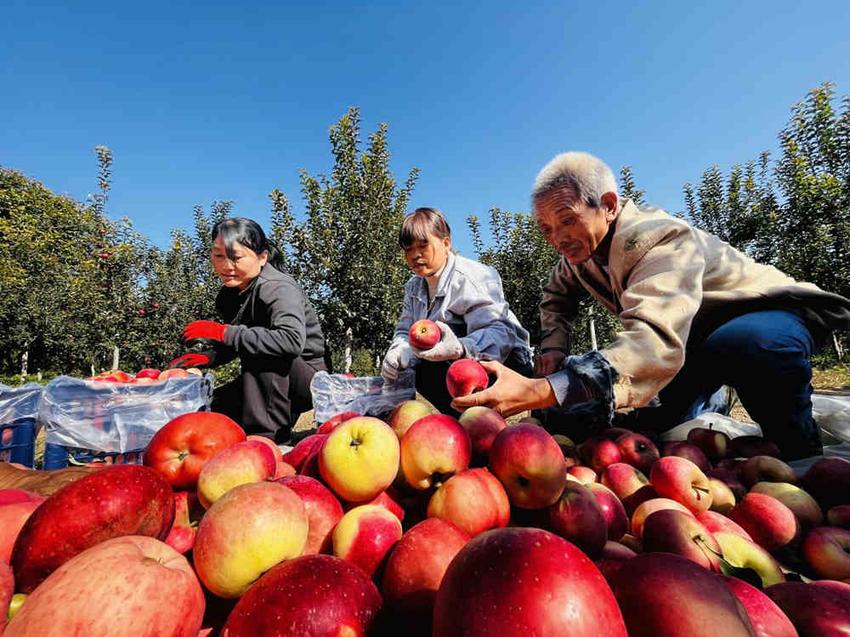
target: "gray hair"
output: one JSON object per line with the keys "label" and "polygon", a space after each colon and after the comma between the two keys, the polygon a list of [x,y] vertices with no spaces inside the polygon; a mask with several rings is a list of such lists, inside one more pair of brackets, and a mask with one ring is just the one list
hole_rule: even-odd
{"label": "gray hair", "polygon": [[616,178],[608,165],[598,158],[588,153],[572,151],[560,154],[553,158],[537,175],[532,192],[532,209],[537,200],[560,187],[569,187],[575,191],[579,198],[591,206],[596,207],[601,206],[601,196],[607,192],[619,193]]}

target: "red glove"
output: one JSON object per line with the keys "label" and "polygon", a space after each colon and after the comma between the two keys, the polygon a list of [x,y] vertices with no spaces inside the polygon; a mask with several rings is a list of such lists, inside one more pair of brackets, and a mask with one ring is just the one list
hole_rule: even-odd
{"label": "red glove", "polygon": [[186,342],[197,339],[206,339],[223,343],[226,330],[228,325],[212,321],[204,320],[190,322],[183,330],[183,340]]}
{"label": "red glove", "polygon": [[199,353],[186,353],[169,362],[165,368],[190,368],[195,367],[200,368],[210,366],[213,361],[210,355]]}

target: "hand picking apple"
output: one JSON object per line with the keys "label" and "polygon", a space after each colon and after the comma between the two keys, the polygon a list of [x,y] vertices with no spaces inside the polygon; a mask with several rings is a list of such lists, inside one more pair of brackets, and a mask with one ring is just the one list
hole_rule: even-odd
{"label": "hand picking apple", "polygon": [[451,403],[452,408],[460,412],[470,407],[483,406],[493,409],[503,416],[507,417],[528,409],[544,408],[556,404],[556,398],[552,387],[547,379],[527,378],[496,361],[484,361],[480,363],[488,372],[496,377],[495,383],[485,390],[456,398]]}

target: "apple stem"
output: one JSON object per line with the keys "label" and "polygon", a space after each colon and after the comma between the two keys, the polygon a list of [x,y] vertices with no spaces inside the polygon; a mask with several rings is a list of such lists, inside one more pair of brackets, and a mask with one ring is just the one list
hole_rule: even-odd
{"label": "apple stem", "polygon": [[693,489],[695,493],[698,500],[702,499],[703,495],[708,495],[710,492],[710,490],[705,488],[699,487],[693,487]]}
{"label": "apple stem", "polygon": [[360,445],[361,443],[361,441],[357,439],[352,439],[350,443],[351,448],[352,447],[356,447]]}

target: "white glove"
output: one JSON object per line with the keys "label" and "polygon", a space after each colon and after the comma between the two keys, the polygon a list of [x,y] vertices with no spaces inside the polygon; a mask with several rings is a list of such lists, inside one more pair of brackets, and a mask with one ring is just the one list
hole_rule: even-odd
{"label": "white glove", "polygon": [[433,362],[455,360],[463,356],[464,352],[464,348],[449,326],[445,323],[440,321],[435,321],[442,331],[442,338],[436,345],[427,350],[422,350],[413,348],[413,352],[417,357],[427,361]]}
{"label": "white glove", "polygon": [[412,349],[409,344],[405,342],[401,342],[387,352],[382,363],[381,374],[386,381],[393,382],[397,379],[400,372],[409,367],[414,355]]}

